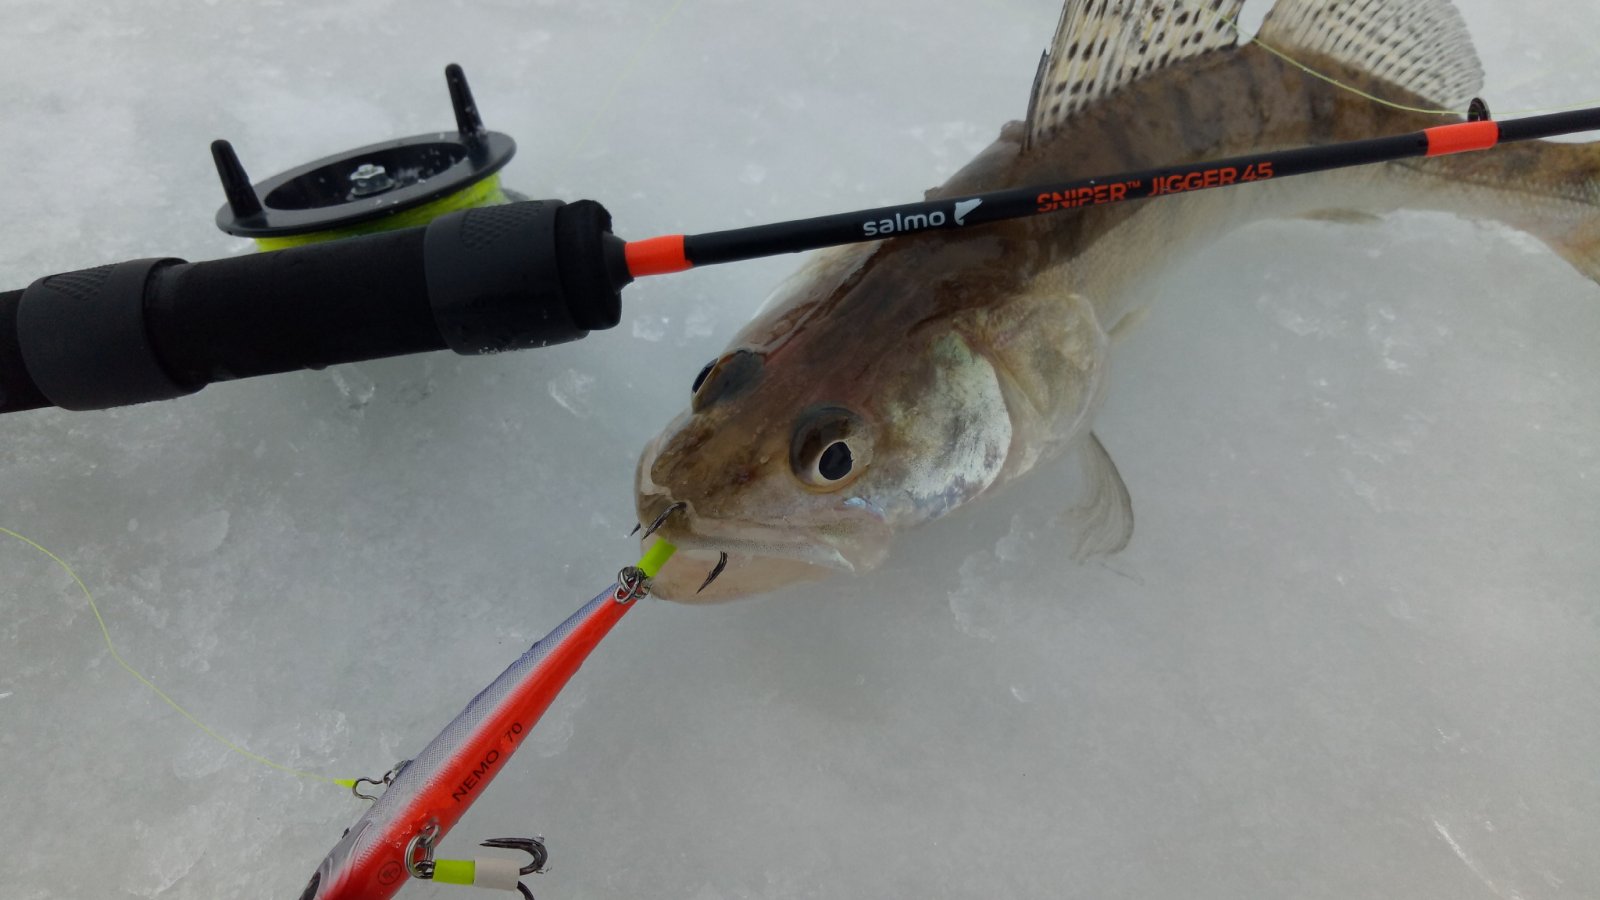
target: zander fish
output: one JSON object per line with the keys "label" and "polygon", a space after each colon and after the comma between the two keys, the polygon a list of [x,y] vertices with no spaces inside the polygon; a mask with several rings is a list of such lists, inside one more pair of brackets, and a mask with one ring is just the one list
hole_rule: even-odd
{"label": "zander fish", "polygon": [[[1539,237],[1590,278],[1600,279],[1600,154],[1595,145],[1527,142],[1486,153],[1407,161],[1114,206],[1085,208],[964,231],[934,231],[825,251],[812,258],[693,383],[692,405],[644,449],[637,471],[637,507],[643,522],[680,503],[663,532],[681,551],[654,581],[657,595],[679,600],[723,600],[881,563],[899,532],[939,517],[1068,453],[1079,456],[1095,489],[1079,553],[1115,552],[1128,542],[1134,522],[1127,488],[1091,426],[1103,393],[1111,333],[1140,308],[1152,261],[1178,262],[1225,232],[1264,218],[1373,215],[1408,207],[1498,220]],[[1443,120],[1363,98],[1348,87],[1405,107],[1463,109],[1480,88],[1482,72],[1460,17],[1447,0],[1279,0],[1261,27],[1259,42],[1344,84],[1320,80],[1254,43],[1239,43],[1232,27],[1244,0],[1068,0],[1035,81],[1025,121],[1007,124],[992,145],[929,196],[943,198],[1292,147],[1415,131]],[[700,595],[695,590],[723,552],[727,571]]]}

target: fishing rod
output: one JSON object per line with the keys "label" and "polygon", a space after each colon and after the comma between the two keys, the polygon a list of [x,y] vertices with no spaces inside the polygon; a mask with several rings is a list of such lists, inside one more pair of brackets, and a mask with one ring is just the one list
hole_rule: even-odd
{"label": "fishing rod", "polygon": [[1400,135],[1246,155],[1216,160],[899,205],[694,235],[669,235],[626,243],[625,251],[631,277],[679,272],[690,268],[861,242],[923,231],[950,230],[1089,207],[1167,196],[1417,157],[1433,157],[1492,148],[1496,145],[1600,129],[1600,107],[1503,121],[1491,120],[1483,100],[1474,100],[1468,121],[1438,126]]}
{"label": "fishing rod", "polygon": [[611,216],[597,201],[522,200],[500,188],[497,174],[516,150],[511,138],[485,129],[459,65],[446,70],[458,130],[376,144],[320,160],[252,185],[230,144],[220,140],[211,147],[228,203],[216,215],[223,231],[256,239],[267,252],[196,263],[174,258],[142,259],[41,278],[25,289],[0,293],[0,414],[54,406],[72,410],[101,409],[186,396],[210,383],[442,349],[471,356],[575,341],[621,321],[621,290],[633,280],[702,266],[1180,194],[1403,159],[1485,150],[1504,143],[1600,130],[1600,107],[1496,122],[1476,100],[1466,121],[1393,136],[1272,152],[713,232],[625,241],[613,234]]}

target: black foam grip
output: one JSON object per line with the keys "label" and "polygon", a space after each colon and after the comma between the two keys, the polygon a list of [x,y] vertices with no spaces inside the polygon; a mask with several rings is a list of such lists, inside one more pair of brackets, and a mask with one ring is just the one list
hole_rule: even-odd
{"label": "black foam grip", "polygon": [[23,290],[0,292],[0,414],[35,409],[52,405],[32,379],[23,361],[17,330],[17,316]]}
{"label": "black foam grip", "polygon": [[72,410],[95,410],[181,396],[197,389],[177,383],[162,365],[146,331],[143,307],[154,272],[181,261],[168,259],[143,259],[40,278],[24,291],[17,312],[17,337],[23,362],[39,391],[55,405]]}
{"label": "black foam grip", "polygon": [[589,332],[574,321],[563,287],[556,238],[556,214],[565,204],[552,200],[530,201],[452,212],[433,221],[426,229],[427,284],[438,329],[453,350],[463,354],[479,354],[546,346],[582,338]]}
{"label": "black foam grip", "polygon": [[609,232],[610,216],[597,203],[527,202],[456,212],[421,227],[214,261],[144,260],[43,278],[25,291],[0,294],[0,412],[54,404],[71,409],[97,409],[180,396],[214,382],[449,348],[467,354],[558,344],[616,324],[620,316],[619,288],[628,282],[622,242]]}
{"label": "black foam grip", "polygon": [[146,309],[150,333],[167,368],[183,383],[193,385],[445,348],[430,310],[423,264],[423,227],[212,261],[171,266],[158,272]]}

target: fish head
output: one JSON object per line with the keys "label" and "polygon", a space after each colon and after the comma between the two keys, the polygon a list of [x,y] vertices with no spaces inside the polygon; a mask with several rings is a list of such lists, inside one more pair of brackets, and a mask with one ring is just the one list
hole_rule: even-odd
{"label": "fish head", "polygon": [[[831,252],[798,273],[750,326],[693,380],[691,405],[644,448],[635,476],[639,520],[648,524],[677,504],[658,533],[679,549],[654,580],[655,595],[694,603],[732,599],[838,573],[868,570],[883,561],[898,530],[951,509],[993,481],[1009,449],[1010,428],[993,369],[932,311],[939,304],[905,294],[936,291],[937,280],[920,279],[902,264],[884,263],[872,244]],[[697,591],[723,553],[727,566],[711,585]],[[909,308],[932,316],[925,327],[906,315]]]}
{"label": "fish head", "polygon": [[[873,461],[881,426],[874,410],[853,392],[818,385],[799,391],[791,378],[776,377],[766,355],[750,347],[734,347],[706,366],[696,380],[695,401],[643,450],[636,475],[639,520],[650,523],[675,504],[683,505],[667,517],[659,533],[679,550],[654,580],[654,594],[683,602],[725,600],[877,564],[887,549],[891,529],[874,497]],[[728,557],[725,571],[702,592],[696,590],[724,552]]]}

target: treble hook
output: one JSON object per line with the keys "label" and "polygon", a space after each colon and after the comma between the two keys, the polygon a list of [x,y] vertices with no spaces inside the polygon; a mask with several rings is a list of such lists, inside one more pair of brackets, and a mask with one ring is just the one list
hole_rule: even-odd
{"label": "treble hook", "polygon": [[[499,838],[482,841],[481,846],[499,849],[518,850],[528,853],[532,859],[531,863],[518,869],[521,875],[538,874],[544,873],[544,867],[548,861],[548,851],[541,837],[533,838]],[[535,900],[531,890],[519,881],[516,886],[519,892],[528,900]]]}
{"label": "treble hook", "polygon": [[[644,538],[650,537],[663,523],[672,512],[686,508],[687,504],[680,501],[669,506],[656,518],[650,527],[644,534]],[[645,527],[640,522],[630,531],[628,536],[632,537],[640,532]]]}
{"label": "treble hook", "polygon": [[697,590],[697,594],[702,592],[722,574],[726,567],[728,562],[728,554],[725,552],[720,552],[718,561]]}
{"label": "treble hook", "polygon": [[643,538],[648,538],[654,534],[665,522],[672,513],[686,509],[688,504],[683,501],[679,501],[670,505],[660,513],[648,528],[644,531]]}

